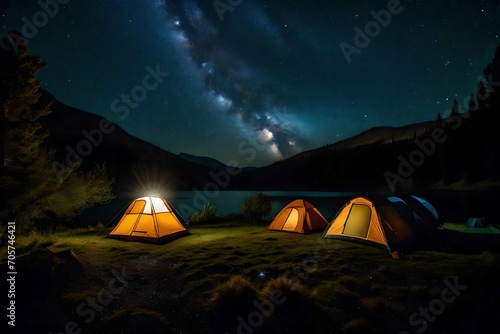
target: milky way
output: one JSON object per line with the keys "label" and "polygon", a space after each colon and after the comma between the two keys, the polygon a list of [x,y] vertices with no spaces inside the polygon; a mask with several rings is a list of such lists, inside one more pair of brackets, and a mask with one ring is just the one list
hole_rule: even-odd
{"label": "milky way", "polygon": [[[238,126],[244,135],[262,145],[266,146],[266,151],[275,158],[287,157],[301,151],[306,140],[301,130],[303,126],[291,110],[298,108],[298,104],[294,102],[293,93],[287,90],[287,86],[275,81],[266,73],[252,66],[248,58],[249,54],[229,43],[224,33],[219,32],[227,28],[217,12],[209,1],[186,1],[180,2],[166,1],[162,3],[154,2],[155,6],[164,10],[169,32],[180,47],[184,48],[189,55],[203,85],[203,97],[213,106],[214,112],[220,112],[214,117],[228,117]],[[264,38],[276,38],[274,48],[280,48],[283,43],[279,31],[272,25],[267,17],[256,8],[253,8],[247,29],[264,33]],[[260,52],[269,52],[264,47]]]}
{"label": "milky way", "polygon": [[[462,103],[475,91],[478,80],[500,41],[500,3],[496,0],[453,1],[400,0],[401,9],[392,13],[389,24],[376,28],[374,15],[388,10],[389,0],[320,0],[302,1],[280,0],[88,0],[69,2],[48,18],[28,42],[31,52],[42,56],[48,67],[38,73],[43,86],[62,102],[77,108],[107,117],[130,133],[171,152],[213,157],[225,163],[234,160],[245,166],[263,166],[303,151],[336,142],[377,126],[398,126],[435,119],[438,113],[448,115],[454,98]],[[3,36],[10,30],[22,30],[27,21],[44,17],[38,0],[6,0],[0,7],[0,29]],[[114,112],[113,103],[142,83],[148,67],[168,72],[168,76],[124,117]],[[356,34],[368,27],[376,30],[368,40],[358,44],[355,52],[346,57],[340,45],[356,45]],[[250,146],[258,147],[254,154],[248,154]]]}

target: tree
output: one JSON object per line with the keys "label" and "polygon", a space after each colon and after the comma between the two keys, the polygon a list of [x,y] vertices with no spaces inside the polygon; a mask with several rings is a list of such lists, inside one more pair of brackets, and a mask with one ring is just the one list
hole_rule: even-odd
{"label": "tree", "polygon": [[204,206],[201,212],[195,212],[191,215],[190,220],[191,223],[198,224],[217,223],[221,220],[217,211],[216,210],[215,206],[211,204],[209,204]]}
{"label": "tree", "polygon": [[495,54],[493,59],[491,63],[487,65],[483,72],[487,80],[487,89],[489,94],[488,103],[496,106],[500,105],[500,46],[497,46]]}
{"label": "tree", "polygon": [[437,117],[436,123],[436,127],[441,128],[444,126],[441,114],[442,113],[438,112]]}
{"label": "tree", "polygon": [[[108,201],[114,197],[111,191],[112,180],[107,179],[105,166],[97,166],[91,171],[84,171],[77,168],[60,180],[52,169],[52,163],[55,159],[55,151],[44,146],[44,142],[49,133],[42,125],[41,120],[50,113],[50,103],[41,103],[40,80],[34,75],[45,66],[40,57],[29,55],[25,39],[18,33],[10,33],[8,38],[2,38],[3,45],[0,49],[0,71],[3,75],[0,79],[0,137],[2,149],[0,155],[2,168],[0,170],[0,199],[2,203],[0,210],[0,218],[3,224],[9,220],[16,220],[17,231],[24,232],[42,221],[69,219],[88,207]],[[16,37],[15,43],[12,40],[12,35]]]}
{"label": "tree", "polygon": [[469,101],[468,110],[468,112],[473,112],[477,110],[478,108],[475,98],[474,94],[472,93],[471,93]]}
{"label": "tree", "polygon": [[451,117],[456,116],[460,114],[459,109],[459,107],[456,99],[454,99],[454,100],[451,111]]}
{"label": "tree", "polygon": [[479,109],[483,108],[488,105],[487,104],[486,101],[487,101],[488,95],[484,81],[480,80],[478,83],[476,90],[477,104],[477,108]]}
{"label": "tree", "polygon": [[272,201],[270,197],[266,194],[262,192],[257,192],[254,196],[250,196],[245,199],[241,207],[242,212],[243,216],[251,222],[260,222],[264,217],[270,213],[272,206]]}

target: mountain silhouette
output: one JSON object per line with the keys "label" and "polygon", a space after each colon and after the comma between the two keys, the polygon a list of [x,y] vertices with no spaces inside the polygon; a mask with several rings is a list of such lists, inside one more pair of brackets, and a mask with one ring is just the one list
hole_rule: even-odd
{"label": "mountain silhouette", "polygon": [[[173,191],[178,190],[191,190],[195,187],[202,186],[208,182],[210,168],[181,158],[177,155],[162,149],[150,143],[131,135],[116,124],[106,121],[103,117],[68,106],[58,101],[49,93],[44,90],[42,100],[47,101],[53,100],[52,111],[43,122],[50,132],[47,141],[47,146],[57,149],[57,160],[62,168],[69,167],[75,155],[79,155],[83,169],[91,169],[96,163],[105,164],[109,177],[115,178],[115,192],[134,193],[140,195],[140,191],[148,191],[148,187]],[[109,125],[103,129],[114,129],[108,133],[102,132],[102,123]]]}
{"label": "mountain silhouette", "polygon": [[[261,168],[243,168],[239,175],[232,177],[227,190],[277,190],[356,191],[388,190],[387,172],[402,178],[397,190],[447,185],[458,182],[468,183],[497,181],[500,168],[500,142],[492,121],[497,111],[494,107],[487,107],[470,113],[459,114],[459,127],[452,117],[441,119],[442,125],[435,121],[422,122],[398,127],[381,126],[373,128],[347,139],[315,149],[303,152],[289,158]],[[200,189],[213,180],[210,172],[223,171],[227,166],[213,158],[196,156],[186,153],[174,154],[129,134],[119,126],[106,120],[100,116],[70,107],[59,102],[49,92],[44,92],[43,100],[54,100],[51,114],[46,117],[45,124],[51,132],[46,143],[57,150],[57,159],[63,166],[67,166],[68,155],[81,153],[82,168],[89,169],[97,163],[105,164],[109,176],[115,179],[115,191],[119,196],[144,195],[151,189],[172,191]],[[424,161],[416,166],[411,166],[414,170],[408,175],[398,175],[402,160],[410,161],[414,152],[422,150],[419,143],[430,143],[437,128],[447,139],[440,143],[429,144],[434,150],[420,154]],[[103,121],[106,129],[113,128],[109,133],[98,134]]]}

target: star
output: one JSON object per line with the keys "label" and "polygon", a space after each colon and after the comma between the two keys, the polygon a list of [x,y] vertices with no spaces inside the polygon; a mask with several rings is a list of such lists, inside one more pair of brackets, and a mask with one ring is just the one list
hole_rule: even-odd
{"label": "star", "polygon": [[[33,32],[28,44],[32,53],[41,55],[49,65],[39,73],[43,85],[50,88],[50,93],[73,107],[98,114],[105,113],[131,134],[169,151],[208,155],[223,161],[239,158],[238,145],[262,137],[265,148],[258,152],[252,164],[262,166],[273,162],[279,153],[283,158],[355,135],[374,126],[400,126],[434,119],[437,112],[456,96],[468,96],[477,84],[475,77],[492,61],[499,38],[498,25],[500,14],[484,1],[441,1],[439,6],[432,2],[410,1],[401,14],[391,16],[390,24],[368,42],[353,29],[357,27],[363,32],[367,23],[374,19],[369,12],[379,13],[387,8],[372,8],[369,2],[296,2],[274,0],[245,2],[240,6],[232,6],[230,1],[221,1],[232,8],[223,12],[224,20],[220,20],[211,1],[184,1],[150,0],[146,1],[117,1],[115,6],[107,6],[105,1],[82,1],[59,7],[60,13],[43,26],[24,27],[27,33]],[[36,1],[22,6],[11,0],[8,10],[0,13],[3,37],[7,31],[23,29],[23,16],[33,25],[33,14],[41,10]],[[139,110],[125,120],[110,111],[109,100],[145,86],[151,87]],[[145,66],[172,74],[161,82],[142,80]],[[343,41],[360,51],[351,55],[352,61],[349,65],[339,46]],[[92,20],[81,20],[81,13],[99,12]],[[410,33],[411,38],[404,38],[401,32]],[[104,38],[89,33],[99,32]]]}

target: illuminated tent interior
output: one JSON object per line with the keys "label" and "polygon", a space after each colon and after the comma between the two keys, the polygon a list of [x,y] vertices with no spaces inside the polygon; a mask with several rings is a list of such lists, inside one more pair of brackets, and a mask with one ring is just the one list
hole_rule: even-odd
{"label": "illuminated tent interior", "polygon": [[298,199],[285,206],[276,216],[268,228],[270,230],[283,231],[306,234],[316,230],[323,229],[328,225],[328,221],[324,217],[312,204],[302,199]]}
{"label": "illuminated tent interior", "polygon": [[392,202],[384,198],[375,197],[371,198],[361,197],[357,197],[346,203],[339,211],[323,234],[323,238],[331,238],[366,243],[389,250],[391,252],[403,249],[413,241],[413,233],[409,223],[395,207]]}
{"label": "illuminated tent interior", "polygon": [[159,242],[184,236],[190,234],[179,220],[174,213],[172,208],[166,200],[160,197],[143,197],[135,200],[130,204],[125,213],[114,229],[110,232],[109,237],[131,240],[155,242]]}

